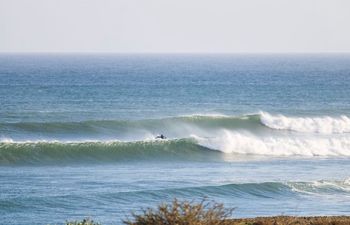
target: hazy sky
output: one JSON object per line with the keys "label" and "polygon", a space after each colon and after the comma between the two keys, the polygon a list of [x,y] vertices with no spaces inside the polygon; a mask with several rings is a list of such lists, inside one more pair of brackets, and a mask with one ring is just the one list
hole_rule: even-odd
{"label": "hazy sky", "polygon": [[59,52],[63,51],[74,52],[350,52],[350,0],[0,0],[0,52]]}

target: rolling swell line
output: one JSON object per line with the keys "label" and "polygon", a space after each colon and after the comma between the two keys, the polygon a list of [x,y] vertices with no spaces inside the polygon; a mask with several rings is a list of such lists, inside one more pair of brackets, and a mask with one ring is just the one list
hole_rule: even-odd
{"label": "rolling swell line", "polygon": [[104,131],[109,132],[113,131],[118,132],[126,132],[129,130],[135,130],[142,129],[156,132],[163,129],[170,130],[185,128],[187,126],[192,126],[205,129],[244,129],[252,131],[259,128],[264,127],[277,130],[284,130],[297,132],[329,134],[350,133],[350,118],[344,115],[340,116],[330,116],[306,117],[286,116],[281,114],[275,115],[265,112],[259,112],[258,114],[254,114],[238,116],[216,115],[203,115],[199,114],[175,117],[170,117],[158,119],[148,119],[131,121],[127,120],[104,120],[72,122],[30,122],[8,123],[0,123],[0,129],[1,133],[5,134],[10,131],[27,132],[43,132],[48,133],[71,132],[76,132],[98,134]]}
{"label": "rolling swell line", "polygon": [[337,180],[329,181],[325,180],[302,182],[272,182],[250,183],[233,183],[218,185],[213,185],[195,186],[176,188],[170,188],[146,190],[124,191],[111,194],[116,196],[129,194],[132,195],[167,195],[171,194],[176,195],[188,195],[190,196],[194,194],[199,196],[212,195],[232,196],[242,198],[254,197],[263,198],[274,198],[279,196],[292,197],[298,194],[303,194],[310,195],[321,194],[325,195],[340,194],[350,195],[350,187],[349,178],[344,180]]}
{"label": "rolling swell line", "polygon": [[71,132],[95,132],[97,133],[104,129],[119,131],[126,131],[130,129],[141,129],[158,130],[164,128],[169,128],[169,129],[184,125],[211,128],[243,128],[247,127],[261,126],[259,115],[236,116],[217,116],[195,115],[189,116],[171,117],[159,119],[148,119],[131,121],[127,120],[101,120],[91,121],[69,122],[30,122],[8,123],[0,123],[0,130],[16,130],[24,132]]}
{"label": "rolling swell line", "polygon": [[[346,197],[350,196],[350,184],[348,179],[341,181],[337,180],[331,181],[327,181],[323,180],[319,181],[299,182],[272,182],[250,183],[232,183],[217,185],[209,185],[197,186],[165,188],[142,190],[119,191],[116,189],[106,191],[89,193],[90,196],[97,201],[107,202],[111,201],[115,201],[128,203],[133,200],[141,199],[153,200],[157,201],[160,199],[171,199],[175,196],[181,198],[200,199],[204,197],[213,196],[225,199],[228,197],[232,198],[252,200],[256,199],[260,200],[265,199],[286,199],[291,198],[295,199],[299,196],[320,196],[333,197],[335,196]],[[90,199],[86,197],[86,192],[75,192],[71,193],[64,193],[41,197],[41,195],[29,196],[10,196],[0,200],[0,210],[8,210],[13,208],[26,210],[33,206],[33,201],[42,207],[49,207],[56,206],[67,207],[76,202],[89,204]]]}
{"label": "rolling swell line", "polygon": [[[299,182],[272,182],[250,183],[232,183],[220,185],[214,185],[192,186],[184,187],[162,188],[145,190],[139,189],[141,190],[119,191],[117,189],[107,192],[95,193],[95,197],[104,201],[117,200],[115,199],[121,200],[125,199],[127,201],[134,198],[136,199],[141,198],[151,198],[156,200],[160,198],[172,198],[173,196],[182,197],[188,197],[193,198],[194,196],[201,197],[211,196],[224,197],[230,196],[231,198],[248,199],[256,199],[293,198],[297,196],[304,195],[311,196],[315,195],[332,196],[337,195],[346,196],[350,195],[349,185],[344,181],[322,181]],[[72,194],[72,197],[75,197],[79,199],[84,197],[78,195]],[[60,198],[60,196],[55,196],[55,199]],[[61,197],[66,199],[66,195]],[[40,198],[35,199],[40,201]]]}

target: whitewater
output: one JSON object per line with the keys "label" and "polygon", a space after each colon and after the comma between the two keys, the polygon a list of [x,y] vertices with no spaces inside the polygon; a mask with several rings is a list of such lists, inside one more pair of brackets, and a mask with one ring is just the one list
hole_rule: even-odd
{"label": "whitewater", "polygon": [[[154,54],[149,55],[97,54],[0,54],[0,224],[30,225],[35,224],[63,224],[67,220],[79,220],[89,217],[104,224],[119,224],[132,212],[139,212],[143,208],[152,207],[174,199],[200,201],[204,198],[224,203],[226,207],[235,208],[233,217],[246,217],[280,215],[312,216],[317,215],[346,215],[350,212],[350,56],[346,54],[317,54],[313,55],[285,54],[238,55]],[[168,138],[164,140],[155,139],[161,133]]]}
{"label": "whitewater", "polygon": [[[327,116],[319,117],[290,117],[282,115],[273,115],[266,112],[261,112],[258,114],[238,116],[218,115],[194,115],[148,120],[126,121],[87,121],[71,123],[12,123],[2,124],[1,129],[4,137],[0,139],[0,160],[3,164],[20,163],[52,163],[64,160],[82,162],[87,160],[100,162],[104,160],[108,162],[122,160],[148,159],[155,160],[177,157],[196,159],[218,160],[220,153],[233,155],[230,159],[234,160],[234,155],[240,155],[239,159],[242,159],[242,155],[253,155],[287,157],[297,156],[312,157],[350,157],[350,135],[348,131],[350,127],[350,119],[345,116],[331,117]],[[168,136],[168,140],[159,140],[155,138],[160,130]],[[69,139],[73,133],[77,136],[74,140]],[[17,139],[12,139],[12,134],[17,134]],[[31,140],[25,135],[31,132]],[[24,133],[23,137],[19,136],[20,132]],[[140,159],[139,154],[145,156]],[[45,134],[45,139],[40,139]]]}

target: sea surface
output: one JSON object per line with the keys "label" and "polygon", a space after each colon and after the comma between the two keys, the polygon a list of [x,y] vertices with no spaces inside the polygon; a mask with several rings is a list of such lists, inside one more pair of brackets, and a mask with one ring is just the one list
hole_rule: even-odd
{"label": "sea surface", "polygon": [[[204,198],[223,203],[229,208],[235,208],[232,217],[248,217],[278,215],[350,215],[350,54],[262,54],[254,55],[138,54],[0,54],[0,224],[30,225],[35,224],[62,224],[67,220],[74,220],[89,217],[104,224],[120,224],[133,212],[140,212],[141,208],[154,207],[163,202],[169,202],[173,199],[200,201]],[[168,138],[163,140],[154,138],[161,133]]]}

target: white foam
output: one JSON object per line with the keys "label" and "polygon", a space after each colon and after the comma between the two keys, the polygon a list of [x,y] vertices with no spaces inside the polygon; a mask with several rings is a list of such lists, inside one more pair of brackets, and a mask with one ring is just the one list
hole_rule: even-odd
{"label": "white foam", "polygon": [[331,190],[335,191],[350,192],[350,186],[348,182],[348,178],[342,181],[336,180],[325,180],[309,182],[287,182],[287,185],[291,187],[293,191],[309,194],[318,194],[326,192],[328,192],[332,195],[334,194]]}
{"label": "white foam", "polygon": [[346,178],[344,181],[344,184],[349,186],[350,188],[350,178]]}
{"label": "white foam", "polygon": [[350,137],[323,137],[312,136],[296,137],[289,136],[287,137],[277,137],[273,136],[269,137],[262,137],[254,135],[250,133],[235,132],[227,130],[223,130],[212,138],[203,138],[192,135],[192,137],[196,139],[200,145],[227,153],[235,153],[244,154],[261,155],[284,156],[350,156]]}
{"label": "white foam", "polygon": [[282,115],[272,115],[265,112],[261,112],[261,122],[268,127],[275,129],[288,130],[296,131],[300,132],[317,133],[327,134],[338,133],[346,133],[350,132],[350,119],[346,116],[332,117],[328,116],[318,117],[289,117]]}
{"label": "white foam", "polygon": [[0,138],[0,143],[13,143],[14,142],[13,139],[9,138]]}

